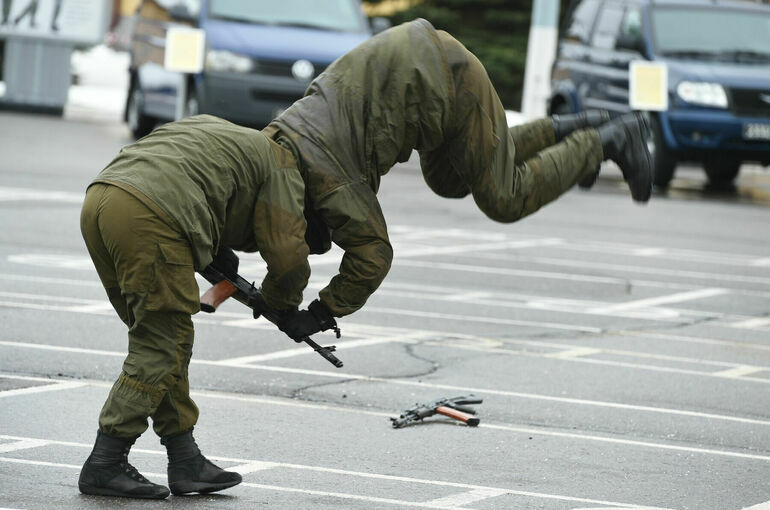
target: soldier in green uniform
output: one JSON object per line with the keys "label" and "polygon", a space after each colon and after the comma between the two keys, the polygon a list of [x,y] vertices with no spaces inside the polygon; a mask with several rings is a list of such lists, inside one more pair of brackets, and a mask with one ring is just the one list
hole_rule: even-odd
{"label": "soldier in green uniform", "polygon": [[396,163],[406,161],[414,149],[419,151],[423,175],[429,187],[442,197],[459,198],[471,195],[480,209],[493,220],[510,223],[531,214],[578,183],[590,187],[603,160],[612,159],[620,165],[635,201],[648,201],[652,183],[650,155],[645,144],[647,125],[643,117],[632,114],[610,121],[606,112],[545,119],[508,129],[503,108],[479,60],[446,32],[436,30],[425,20],[414,20],[374,36],[333,63],[310,86],[304,96],[262,131],[293,152],[306,184],[308,227],[323,250],[330,239],[345,251],[338,275],[320,293],[320,300],[337,318],[359,310],[387,274],[393,257],[386,226],[376,195],[382,178]]}
{"label": "soldier in green uniform", "polygon": [[81,230],[92,259],[112,305],[128,328],[128,356],[101,412],[95,446],[80,474],[79,489],[86,494],[165,499],[170,490],[145,479],[126,459],[132,443],[148,428],[148,417],[167,449],[169,486],[174,494],[217,491],[240,483],[241,475],[221,470],[202,455],[191,434],[199,413],[189,394],[188,370],[193,344],[192,315],[200,310],[199,291],[194,274],[214,261],[229,265],[229,271],[237,271],[237,259],[228,258],[229,249],[260,253],[267,263],[267,273],[261,285],[265,305],[293,319],[309,277],[308,250],[305,240],[304,185],[291,153],[260,133],[210,116],[199,116],[166,125],[121,151],[87,189],[81,217]]}

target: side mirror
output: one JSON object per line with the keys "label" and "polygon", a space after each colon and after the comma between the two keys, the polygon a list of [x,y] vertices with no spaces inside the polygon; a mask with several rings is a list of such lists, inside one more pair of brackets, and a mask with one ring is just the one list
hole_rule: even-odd
{"label": "side mirror", "polygon": [[183,3],[176,3],[169,8],[168,11],[169,16],[174,20],[180,21],[191,22],[195,22],[196,18],[194,14],[190,12],[187,6]]}
{"label": "side mirror", "polygon": [[640,36],[632,34],[621,34],[618,38],[616,42],[616,49],[621,49],[633,51],[643,54],[645,50],[644,41]]}
{"label": "side mirror", "polygon": [[381,17],[375,17],[370,19],[370,23],[372,30],[373,34],[377,34],[384,31],[388,29],[392,26],[391,22],[387,18]]}

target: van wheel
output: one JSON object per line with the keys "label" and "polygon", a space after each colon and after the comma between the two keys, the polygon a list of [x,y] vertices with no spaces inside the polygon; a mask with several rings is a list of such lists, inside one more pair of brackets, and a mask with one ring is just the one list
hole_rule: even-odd
{"label": "van wheel", "polygon": [[553,109],[552,114],[559,115],[563,115],[576,113],[572,109],[567,103],[562,101],[558,103],[558,105]]}
{"label": "van wheel", "polygon": [[134,137],[138,139],[150,133],[154,127],[156,123],[155,119],[144,114],[143,109],[144,100],[142,91],[136,85],[133,81],[127,99],[126,115],[128,126]]}
{"label": "van wheel", "polygon": [[651,137],[648,141],[648,147],[653,159],[653,183],[658,187],[665,190],[669,185],[674,175],[677,162],[673,154],[665,145],[659,120],[656,116],[651,116],[650,121],[651,133]]}
{"label": "van wheel", "polygon": [[740,160],[728,158],[715,158],[704,162],[704,170],[711,184],[724,186],[732,183],[739,173],[741,164]]}

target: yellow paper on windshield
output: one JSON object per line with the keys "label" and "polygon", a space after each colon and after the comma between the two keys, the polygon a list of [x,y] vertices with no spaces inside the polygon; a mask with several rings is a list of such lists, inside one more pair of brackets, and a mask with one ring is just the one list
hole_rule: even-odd
{"label": "yellow paper on windshield", "polygon": [[205,38],[204,31],[199,29],[185,28],[169,28],[167,32],[164,63],[164,67],[168,70],[172,71],[188,73],[200,73],[203,69],[204,60]]}
{"label": "yellow paper on windshield", "polygon": [[629,72],[629,104],[632,110],[653,111],[664,111],[668,109],[668,81],[667,68],[665,64],[645,61],[635,61],[630,63]]}

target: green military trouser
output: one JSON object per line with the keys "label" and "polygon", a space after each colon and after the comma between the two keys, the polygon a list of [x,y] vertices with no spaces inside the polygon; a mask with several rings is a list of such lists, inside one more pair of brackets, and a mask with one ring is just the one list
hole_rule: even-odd
{"label": "green military trouser", "polygon": [[446,134],[444,143],[436,150],[420,152],[423,174],[429,187],[439,195],[450,198],[462,198],[470,192],[479,208],[492,219],[506,223],[515,221],[534,212],[566,191],[579,181],[597,171],[604,156],[596,129],[578,130],[556,145],[551,119],[544,119],[508,129],[504,109],[480,61],[460,43],[445,31],[438,31],[439,38],[444,49],[454,84],[454,107],[449,124],[452,128]]}
{"label": "green military trouser", "polygon": [[88,188],[81,215],[81,230],[90,255],[113,307],[128,328],[128,354],[123,364],[122,372],[112,388],[99,417],[99,429],[108,435],[129,439],[141,435],[148,427],[147,417],[152,417],[154,431],[161,437],[189,430],[197,422],[198,410],[189,395],[188,366],[191,359],[194,333],[191,315],[199,310],[199,291],[195,277],[192,252],[187,241],[170,221],[165,221],[132,194],[118,187],[105,184],[93,184]]}

